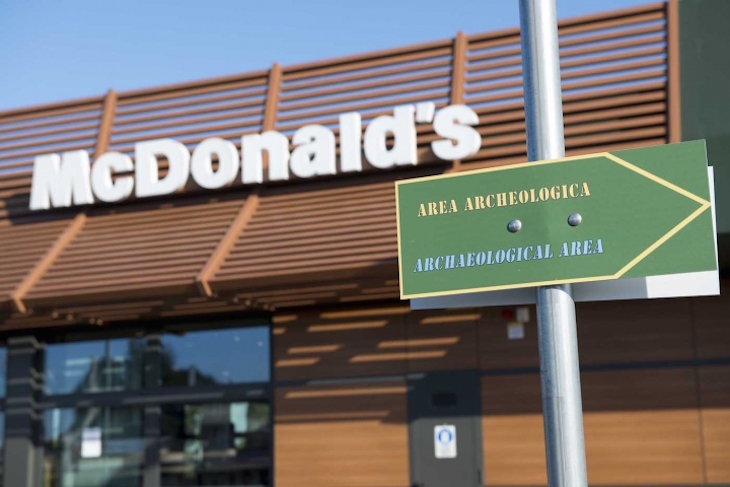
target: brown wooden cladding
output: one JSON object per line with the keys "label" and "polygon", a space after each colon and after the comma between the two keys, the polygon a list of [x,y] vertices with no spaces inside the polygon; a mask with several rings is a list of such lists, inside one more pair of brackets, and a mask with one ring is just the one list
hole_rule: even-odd
{"label": "brown wooden cladding", "polygon": [[689,300],[675,299],[663,300],[639,300],[623,302],[618,306],[614,303],[580,303],[577,307],[577,316],[580,323],[579,332],[581,363],[586,365],[610,362],[622,363],[661,362],[690,360],[694,358],[692,319],[692,313],[695,308]]}
{"label": "brown wooden cladding", "polygon": [[[613,15],[597,16],[579,21],[561,21],[559,29],[565,123],[566,150],[569,155],[625,147],[660,144],[666,142],[666,37],[663,4],[644,6]],[[511,161],[523,161],[526,157],[522,92],[522,73],[518,29],[513,29],[469,37],[466,69],[464,103],[476,109],[480,116],[479,130],[483,138],[483,149],[469,159],[480,166]]]}
{"label": "brown wooden cladding", "polygon": [[482,318],[482,310],[467,309],[435,312],[413,312],[406,316],[406,333],[407,339],[404,343],[380,344],[384,348],[394,348],[406,345],[409,354],[408,366],[409,372],[425,372],[443,370],[474,369],[478,368],[478,350],[477,331],[478,325]]}
{"label": "brown wooden cladding", "polygon": [[693,314],[695,318],[697,357],[701,359],[716,359],[730,356],[730,326],[728,326],[728,318],[730,314],[730,304],[725,300],[706,298],[698,298],[693,307]]}
{"label": "brown wooden cladding", "polygon": [[[344,477],[335,458],[352,461],[358,473],[362,464],[337,449],[357,444],[369,459],[372,440],[352,425],[356,424],[390,435],[402,417],[393,412],[393,400],[403,401],[398,390],[406,373],[481,368],[482,428],[486,485],[545,485],[545,459],[534,311],[526,328],[525,340],[508,340],[506,326],[513,308],[413,311],[392,303],[379,306],[276,314],[274,322],[275,382],[279,383],[277,395],[277,477],[293,483],[294,473],[308,463],[305,481],[325,485],[364,485],[358,477]],[[676,485],[723,484],[730,481],[730,369],[724,354],[724,365],[692,365],[692,361],[703,347],[699,339],[708,315],[698,312],[727,305],[725,297],[708,298],[584,304],[579,306],[579,342],[583,371],[581,375],[589,483],[593,485]],[[323,436],[316,438],[305,440],[317,427]],[[371,459],[376,466],[384,459]]]}
{"label": "brown wooden cladding", "polygon": [[581,374],[585,420],[585,432],[589,480],[592,484],[700,484],[703,478],[702,451],[695,372],[691,367],[595,371]]}
{"label": "brown wooden cladding", "polygon": [[[703,314],[705,307],[686,300],[671,299],[667,300],[642,300],[621,302],[620,307],[611,302],[577,303],[578,334],[581,364],[588,366],[607,362],[618,363],[663,362],[692,360],[695,354],[694,337],[700,340],[710,323],[706,319],[693,321],[693,314]],[[515,341],[507,339],[506,320],[501,314],[502,308],[479,309],[482,317],[478,331],[480,367],[487,369],[513,369],[539,367],[536,321],[534,307],[530,307],[530,320],[525,326],[525,339]],[[722,299],[706,298],[713,308],[728,306]],[[693,325],[699,328],[694,336]],[[723,342],[716,346],[727,348]],[[721,328],[718,318],[717,329]]]}
{"label": "brown wooden cladding", "polygon": [[[730,480],[730,384],[730,369],[727,365],[689,366],[670,366],[697,359],[728,359],[726,298],[711,298],[638,301],[615,303],[580,303],[577,310],[580,357],[582,366],[595,368],[581,373],[589,483],[599,485],[634,485],[723,484]],[[539,375],[535,373],[503,373],[486,375],[482,381],[484,458],[487,485],[542,485],[546,483]],[[525,340],[509,341],[506,336],[505,320],[498,309],[486,309],[479,327],[479,355],[482,368],[493,371],[536,370],[539,365],[535,322],[525,325]]]}
{"label": "brown wooden cladding", "polygon": [[[238,195],[239,203],[194,203],[200,198],[229,198],[200,193],[190,185],[186,193],[156,203],[136,202],[92,209],[84,226],[39,278],[20,272],[7,274],[5,286],[13,290],[23,282],[32,284],[24,295],[38,313],[66,304],[65,295],[80,306],[96,306],[130,299],[132,294],[167,299],[175,292],[190,291],[191,302],[170,302],[166,314],[205,309],[246,309],[248,301],[268,308],[332,302],[343,303],[392,298],[397,295],[396,247],[392,180],[443,171],[452,165],[434,164],[429,143],[436,138],[430,124],[418,124],[420,168],[387,172],[367,170],[370,174],[260,187],[258,204],[244,220],[230,221],[241,209],[245,195]],[[64,103],[0,113],[0,218],[15,231],[0,233],[0,249],[32,247],[34,234],[40,231],[27,211],[32,158],[47,152],[96,147],[131,153],[135,141],[172,136],[191,147],[206,137],[217,136],[239,143],[241,135],[275,128],[288,134],[301,125],[316,122],[336,129],[338,115],[351,110],[361,112],[364,123],[398,105],[430,101],[439,106],[462,101],[478,111],[483,144],[479,153],[460,164],[458,170],[523,161],[526,156],[518,29],[507,29],[341,58],[270,69],[208,80],[117,93]],[[667,143],[667,46],[666,5],[660,3],[559,22],[560,46],[563,79],[566,143],[568,154]],[[67,218],[72,211],[47,213],[50,218]],[[353,282],[357,289],[332,289]],[[15,326],[19,317],[14,316],[4,326]],[[38,265],[27,261],[28,273]],[[8,292],[0,293],[7,306]]]}
{"label": "brown wooden cladding", "polygon": [[702,435],[704,446],[706,470],[706,482],[714,484],[726,484],[730,482],[730,366],[714,366],[700,367],[698,377],[701,402],[701,413]]}
{"label": "brown wooden cladding", "polygon": [[239,288],[243,282],[255,287],[261,278],[285,280],[291,283],[311,280],[314,271],[324,274],[349,271],[352,275],[381,267],[395,268],[397,256],[395,205],[392,179],[387,182],[272,194],[262,194],[258,208],[231,248],[225,260],[212,278],[212,289],[225,289],[226,283]]}
{"label": "brown wooden cladding", "polygon": [[403,317],[410,311],[408,305],[395,305],[382,308],[313,312],[296,315],[284,315],[275,320],[274,374],[275,380],[296,380],[377,375],[386,376],[407,373],[407,348],[383,348],[382,344],[404,342],[406,337]]}
{"label": "brown wooden cladding", "polygon": [[[670,369],[591,372],[581,374],[583,395],[585,440],[589,483],[593,485],[654,485],[703,484],[703,463],[696,387],[693,368]],[[484,377],[482,381],[484,461],[487,485],[546,485],[539,374]],[[722,440],[715,452],[718,465],[727,461],[727,440]],[[723,473],[718,468],[718,479]]]}
{"label": "brown wooden cladding", "polygon": [[85,149],[93,153],[102,116],[103,96],[87,99],[41,106],[25,110],[13,110],[0,113],[0,218],[6,219],[10,216],[18,218],[29,213],[28,207],[33,158],[44,153],[59,152],[80,149]]}
{"label": "brown wooden cladding", "polygon": [[10,301],[14,292],[33,268],[51,248],[56,240],[60,237],[69,224],[69,219],[60,219],[56,220],[44,221],[40,220],[31,225],[19,225],[15,226],[7,224],[0,225],[0,274],[0,303]]}
{"label": "brown wooden cladding", "polygon": [[519,375],[482,377],[482,432],[484,459],[485,485],[496,485],[534,486],[547,484],[540,389],[540,379],[538,374],[523,374]]}
{"label": "brown wooden cladding", "polygon": [[473,310],[460,310],[436,312],[410,312],[408,306],[392,304],[372,309],[344,309],[295,313],[279,315],[275,320],[274,368],[276,381],[306,380],[379,375],[401,375],[407,373],[478,368],[476,330],[483,315]]}
{"label": "brown wooden cladding", "polygon": [[286,487],[409,487],[408,438],[406,403],[406,385],[402,380],[382,381],[376,385],[350,384],[343,386],[290,387],[277,389],[275,402],[275,473],[277,486]]}
{"label": "brown wooden cladding", "polygon": [[164,137],[172,137],[191,147],[208,137],[218,137],[240,143],[240,135],[261,132],[267,88],[267,74],[262,72],[221,80],[214,80],[176,89],[145,91],[119,95],[110,142],[109,149],[132,155],[135,142]]}
{"label": "brown wooden cladding", "polygon": [[191,294],[196,291],[194,279],[206,262],[242,205],[240,200],[211,201],[206,199],[197,202],[188,200],[186,204],[158,206],[118,210],[102,209],[90,212],[82,228],[28,293],[27,303],[38,304],[50,299],[53,302],[74,302],[78,296],[107,296],[124,289],[132,295],[144,296],[150,290],[164,288],[175,294]]}

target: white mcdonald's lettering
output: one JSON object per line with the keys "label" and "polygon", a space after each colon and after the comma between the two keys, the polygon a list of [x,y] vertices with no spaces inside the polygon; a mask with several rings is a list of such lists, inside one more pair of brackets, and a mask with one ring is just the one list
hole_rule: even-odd
{"label": "white mcdonald's lettering", "polygon": [[[130,197],[133,191],[138,198],[171,194],[183,190],[191,177],[200,188],[214,190],[232,185],[239,174],[243,184],[259,184],[264,182],[263,152],[268,153],[268,181],[289,180],[290,172],[300,178],[337,174],[336,141],[334,132],[325,126],[312,124],[302,127],[293,134],[292,141],[294,148],[290,153],[290,141],[284,134],[274,131],[242,136],[240,153],[232,141],[214,137],[203,140],[191,153],[185,145],[172,139],[160,139],[140,142],[135,145],[135,164],[128,155],[117,152],[102,153],[91,165],[88,151],[82,150],[36,156],[34,163],[30,203],[30,210],[36,210],[92,204],[96,201],[117,202]],[[341,172],[362,172],[362,152],[372,167],[383,169],[418,164],[416,123],[432,122],[435,133],[442,138],[430,143],[434,154],[444,160],[462,159],[476,153],[481,145],[481,137],[473,126],[478,124],[478,115],[466,105],[447,106],[437,112],[432,102],[394,107],[393,115],[376,116],[368,125],[361,146],[362,124],[360,113],[347,113],[339,116],[340,153],[339,168]],[[167,159],[169,167],[164,177],[159,178],[158,158]],[[393,138],[392,144],[386,143],[389,136]],[[218,161],[217,167],[212,166],[214,159]]]}

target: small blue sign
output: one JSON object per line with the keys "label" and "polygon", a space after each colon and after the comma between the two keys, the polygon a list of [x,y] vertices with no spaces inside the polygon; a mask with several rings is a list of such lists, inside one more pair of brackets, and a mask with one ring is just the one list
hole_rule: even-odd
{"label": "small blue sign", "polygon": [[435,457],[438,459],[456,458],[457,453],[456,442],[456,427],[453,425],[438,425],[434,427],[434,435]]}

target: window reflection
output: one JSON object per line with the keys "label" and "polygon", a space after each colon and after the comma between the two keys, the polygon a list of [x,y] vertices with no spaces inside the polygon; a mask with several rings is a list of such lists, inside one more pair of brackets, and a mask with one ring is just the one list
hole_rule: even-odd
{"label": "window reflection", "polygon": [[5,397],[6,393],[6,382],[7,360],[7,348],[0,348],[0,397]]}
{"label": "window reflection", "polygon": [[5,424],[5,416],[4,412],[0,412],[0,487],[4,485],[4,454]]}
{"label": "window reflection", "polygon": [[144,339],[115,339],[109,340],[54,344],[48,346],[46,350],[45,371],[45,386],[47,394],[66,394],[134,389],[140,388],[143,367]]}
{"label": "window reflection", "polygon": [[271,433],[269,404],[262,402],[240,402],[225,404],[192,404],[163,406],[161,426],[162,436],[160,455],[162,486],[243,485],[268,486],[270,476],[270,437]]}
{"label": "window reflection", "polygon": [[45,412],[44,421],[45,432],[44,439],[44,487],[134,487],[142,485],[142,465],[144,453],[144,443],[142,425],[142,410],[138,408],[81,408],[79,409],[53,409]]}
{"label": "window reflection", "polygon": [[178,335],[168,334],[162,336],[162,384],[172,386],[198,386],[269,381],[269,331],[268,327],[243,328],[190,332]]}

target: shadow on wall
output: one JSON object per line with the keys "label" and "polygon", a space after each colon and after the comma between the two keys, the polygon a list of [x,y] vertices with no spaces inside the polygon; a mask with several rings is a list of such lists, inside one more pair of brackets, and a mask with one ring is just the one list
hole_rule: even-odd
{"label": "shadow on wall", "polygon": [[[484,470],[487,485],[546,485],[538,353],[533,309],[522,340],[508,340],[503,308],[411,313],[407,306],[390,304],[363,310],[333,310],[316,314],[279,314],[275,320],[276,429],[277,482],[282,485],[408,485],[408,420],[407,395],[410,382],[429,372],[451,370],[480,370]],[[730,332],[726,324],[730,304],[722,298],[579,304],[578,315],[587,462],[590,485],[671,485],[726,484],[730,481]]]}
{"label": "shadow on wall", "polygon": [[[530,321],[524,325],[525,339],[509,341],[506,330],[510,314],[501,308],[419,312],[411,312],[406,305],[390,304],[366,310],[332,310],[320,313],[280,314],[274,319],[274,363],[277,386],[277,415],[304,414],[316,414],[316,421],[344,419],[349,414],[387,421],[401,421],[407,387],[403,376],[446,370],[481,370],[484,415],[540,414],[541,410],[539,367],[534,309],[530,309]],[[585,411],[648,411],[730,407],[730,332],[724,322],[730,307],[721,298],[579,304],[579,334],[582,369],[583,403]],[[387,403],[395,409],[387,415]]]}

